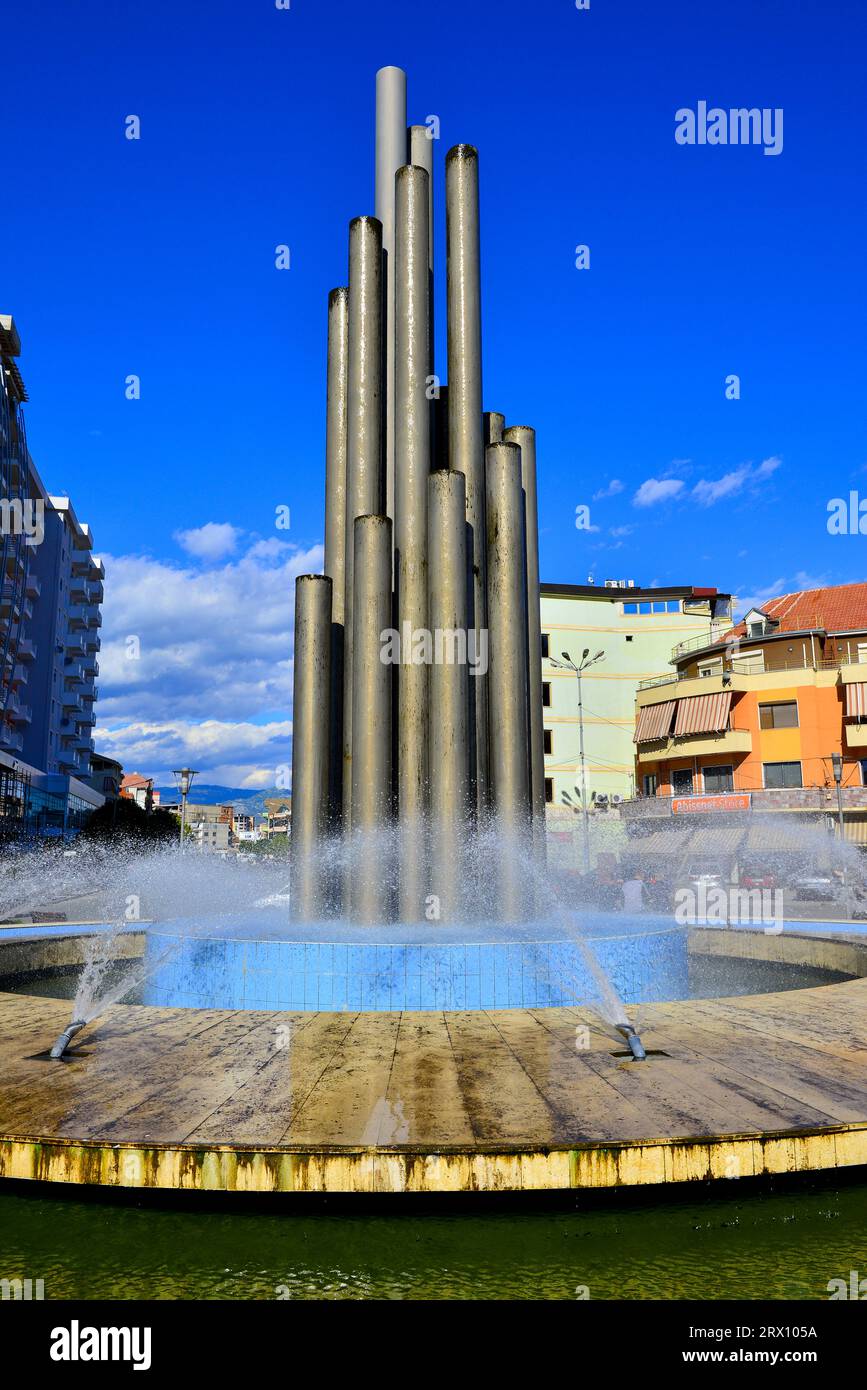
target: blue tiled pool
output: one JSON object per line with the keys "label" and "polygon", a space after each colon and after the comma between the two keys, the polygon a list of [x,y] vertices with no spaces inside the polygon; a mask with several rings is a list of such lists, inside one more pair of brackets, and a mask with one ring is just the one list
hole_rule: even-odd
{"label": "blue tiled pool", "polygon": [[592,964],[597,959],[621,999],[632,1003],[688,997],[687,930],[667,917],[604,915],[575,920],[575,929],[565,930],[561,923],[540,922],[508,927],[490,925],[363,928],[332,922],[294,926],[265,913],[259,918],[218,928],[191,920],[149,928],[147,937],[148,973],[143,989],[143,1003],[192,1008],[321,1010],[449,1010],[533,1007],[599,1002],[602,991]]}

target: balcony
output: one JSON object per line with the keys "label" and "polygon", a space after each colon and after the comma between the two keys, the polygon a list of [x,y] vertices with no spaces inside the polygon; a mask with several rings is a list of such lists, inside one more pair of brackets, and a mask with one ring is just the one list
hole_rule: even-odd
{"label": "balcony", "polygon": [[32,638],[21,638],[18,643],[16,655],[19,660],[24,661],[32,661],[36,660],[37,650]]}
{"label": "balcony", "polygon": [[89,632],[85,639],[85,646],[87,654],[93,654],[99,651],[101,647],[101,640],[97,634]]}
{"label": "balcony", "polygon": [[9,752],[13,753],[22,751],[24,741],[22,733],[8,726],[0,726],[0,747]]}
{"label": "balcony", "polygon": [[41,582],[37,575],[31,571],[28,574],[25,587],[25,592],[28,598],[33,599],[38,599],[41,594]]}
{"label": "balcony", "polygon": [[748,754],[752,748],[752,736],[749,730],[732,730],[718,733],[690,734],[679,737],[671,737],[637,745],[638,752],[637,757],[639,764],[652,763],[665,759],[699,757],[721,754]]}
{"label": "balcony", "polygon": [[867,652],[865,652],[864,657],[855,661],[847,661],[840,664],[840,678],[843,685],[867,682]]}
{"label": "balcony", "polygon": [[32,706],[20,702],[13,696],[7,706],[7,712],[13,723],[17,725],[29,725],[32,721]]}
{"label": "balcony", "polygon": [[88,610],[86,606],[82,604],[72,604],[68,611],[68,621],[70,630],[82,629],[87,626],[88,616]]}

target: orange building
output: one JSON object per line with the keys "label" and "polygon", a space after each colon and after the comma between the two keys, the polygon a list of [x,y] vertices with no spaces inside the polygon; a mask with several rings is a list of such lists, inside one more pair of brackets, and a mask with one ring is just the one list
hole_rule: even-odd
{"label": "orange building", "polygon": [[[710,633],[679,643],[672,652],[673,673],[641,682],[636,699],[636,785],[641,796],[680,798],[739,794],[730,809],[746,808],[758,800],[763,809],[808,809],[811,800],[795,795],[799,789],[835,789],[833,754],[841,756],[843,789],[867,788],[867,582],[791,593],[750,611],[739,625],[725,633]],[[862,806],[864,796],[847,796],[848,804]]]}

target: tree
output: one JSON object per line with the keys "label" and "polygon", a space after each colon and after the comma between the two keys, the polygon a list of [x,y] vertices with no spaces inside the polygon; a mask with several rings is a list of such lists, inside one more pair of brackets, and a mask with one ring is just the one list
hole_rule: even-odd
{"label": "tree", "polygon": [[91,814],[81,833],[86,839],[136,841],[150,845],[177,842],[179,838],[180,825],[178,817],[167,811],[156,809],[149,814],[131,798],[120,797],[113,801],[109,800]]}

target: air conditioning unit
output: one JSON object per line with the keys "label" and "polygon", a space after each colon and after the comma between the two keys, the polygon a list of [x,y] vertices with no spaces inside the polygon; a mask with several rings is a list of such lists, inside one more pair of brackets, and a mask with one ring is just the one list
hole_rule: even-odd
{"label": "air conditioning unit", "polygon": [[612,805],[618,805],[622,802],[623,798],[620,794],[612,794],[611,801]]}

